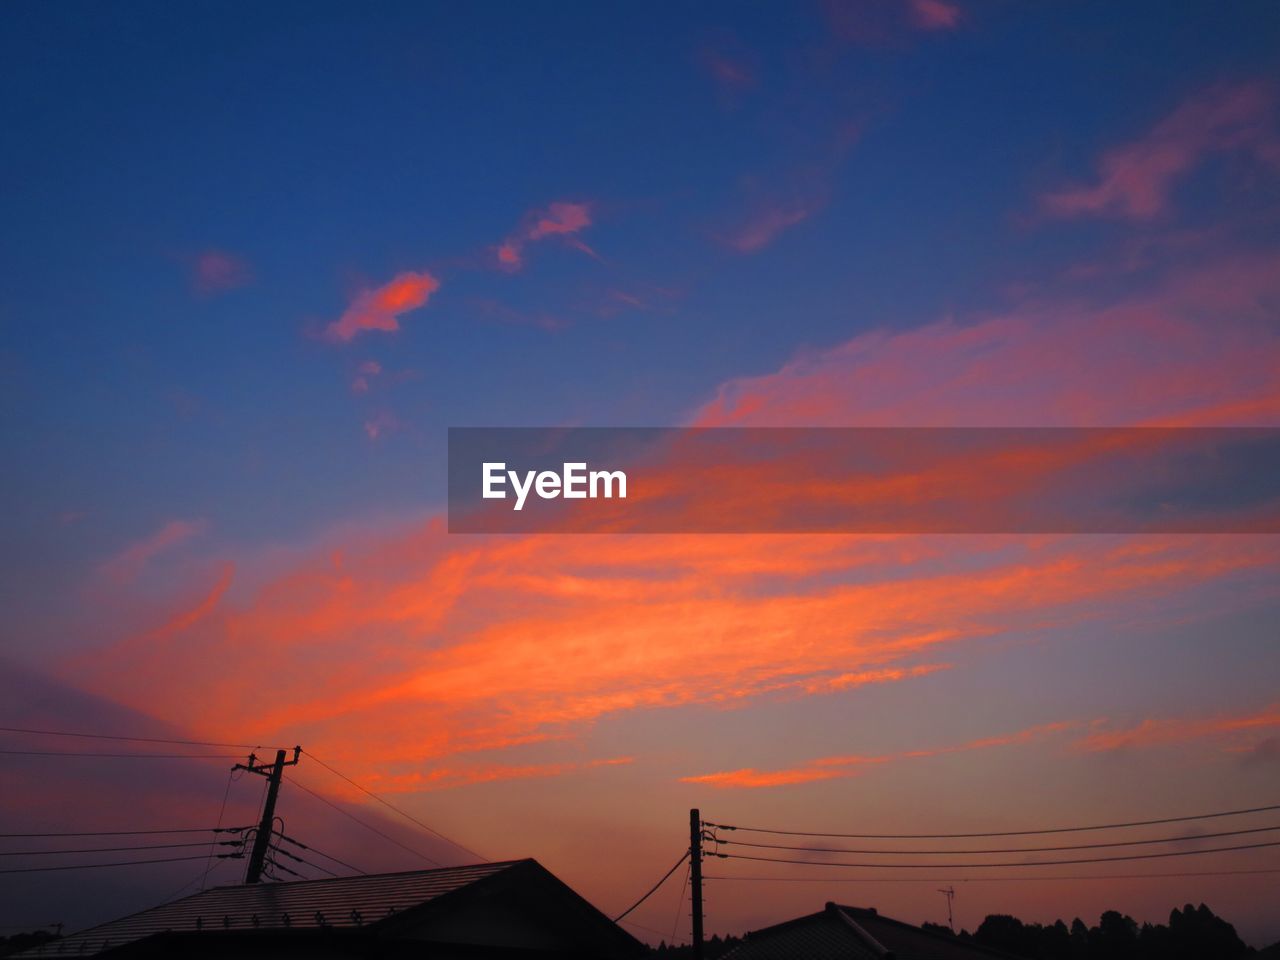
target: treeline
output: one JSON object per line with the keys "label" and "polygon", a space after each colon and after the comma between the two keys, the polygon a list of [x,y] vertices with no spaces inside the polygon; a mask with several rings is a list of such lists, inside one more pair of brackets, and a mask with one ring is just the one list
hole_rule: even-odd
{"label": "treeline", "polygon": [[[1171,912],[1168,924],[1139,924],[1132,918],[1117,911],[1104,912],[1096,926],[1088,927],[1077,917],[1069,926],[1060,920],[1050,925],[1026,923],[1010,915],[989,915],[972,935],[962,931],[959,937],[1030,960],[1236,960],[1256,954],[1239,937],[1231,924],[1216,915],[1203,903],[1196,907],[1189,904]],[[950,934],[949,928],[926,923],[927,929]]]}
{"label": "treeline", "polygon": [[57,935],[47,930],[36,930],[38,931],[22,932],[7,936],[0,936],[0,957],[5,957],[49,942],[58,939]]}
{"label": "treeline", "polygon": [[[731,935],[722,938],[716,934],[704,941],[703,960],[717,960],[722,956],[742,942],[742,938]],[[692,946],[688,944],[678,946],[668,945],[663,942],[658,947],[650,949],[650,956],[662,957],[666,960],[681,960],[692,957]]]}

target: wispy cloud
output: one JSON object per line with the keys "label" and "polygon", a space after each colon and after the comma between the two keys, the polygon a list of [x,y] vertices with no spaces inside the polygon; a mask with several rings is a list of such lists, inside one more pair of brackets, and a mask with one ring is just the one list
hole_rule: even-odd
{"label": "wispy cloud", "polygon": [[1229,736],[1280,727],[1280,702],[1257,712],[1196,718],[1148,718],[1133,726],[1113,728],[1103,724],[1075,743],[1077,749],[1088,752],[1111,751],[1168,744],[1178,744],[1204,738]]}
{"label": "wispy cloud", "polygon": [[252,272],[245,260],[226,251],[210,249],[198,254],[191,263],[193,288],[202,295],[211,295],[232,290],[246,285],[252,280]]}
{"label": "wispy cloud", "polygon": [[908,0],[911,22],[920,29],[932,31],[953,29],[960,23],[961,11],[957,5],[941,0]]}
{"label": "wispy cloud", "polygon": [[382,373],[381,364],[373,360],[368,360],[360,364],[351,385],[352,392],[358,394],[368,393],[371,381]]}
{"label": "wispy cloud", "polygon": [[98,571],[100,577],[115,584],[123,584],[133,581],[152,560],[188,540],[204,532],[208,526],[206,520],[177,520],[168,521],[159,529],[145,538],[131,544],[99,566]]}
{"label": "wispy cloud", "polygon": [[878,755],[838,755],[818,758],[796,767],[765,771],[749,768],[683,777],[682,782],[704,784],[721,788],[759,788],[799,784],[852,776],[871,766],[877,766],[896,761],[921,759],[951,754],[1025,744],[1059,734],[1079,725],[1073,722],[1059,722],[1036,726],[1011,733],[974,740],[954,745]]}
{"label": "wispy cloud", "polygon": [[829,27],[836,38],[844,42],[867,46],[882,46],[902,43],[905,37],[914,32],[935,32],[955,29],[962,19],[962,11],[958,5],[948,0],[824,0],[823,7]]}
{"label": "wispy cloud", "polygon": [[559,201],[550,203],[545,209],[532,211],[523,218],[521,226],[496,247],[495,254],[500,268],[512,271],[518,270],[524,265],[524,253],[526,245],[551,237],[561,237],[573,247],[595,258],[599,257],[593,250],[573,235],[592,225],[592,214],[590,205],[578,202]]}
{"label": "wispy cloud", "polygon": [[1067,187],[1043,195],[1040,206],[1047,215],[1060,218],[1101,217],[1142,220],[1158,217],[1168,211],[1172,189],[1214,153],[1233,152],[1243,153],[1274,167],[1280,167],[1280,145],[1272,115],[1274,100],[1272,89],[1258,83],[1215,86],[1187,100],[1143,137],[1106,152],[1098,163],[1098,175],[1094,183]]}
{"label": "wispy cloud", "polygon": [[945,321],[915,329],[869,332],[825,350],[807,352],[773,373],[730,381],[691,419],[701,426],[878,426],[1225,425],[1271,424],[1280,418],[1280,394],[1273,374],[1280,362],[1280,342],[1268,332],[1269,303],[1280,294],[1280,254],[1264,252],[1205,260],[1145,289],[1097,305],[1071,299],[1029,301],[1004,313],[967,322]]}
{"label": "wispy cloud", "polygon": [[363,292],[356,298],[339,319],[329,324],[325,332],[329,339],[343,342],[350,341],[361,332],[373,330],[393,332],[400,328],[399,317],[423,306],[440,287],[440,281],[429,272],[402,272],[383,286]]}
{"label": "wispy cloud", "polygon": [[725,237],[727,244],[741,253],[755,253],[767,246],[780,234],[810,218],[821,206],[816,202],[785,205],[771,205],[757,211],[745,222]]}

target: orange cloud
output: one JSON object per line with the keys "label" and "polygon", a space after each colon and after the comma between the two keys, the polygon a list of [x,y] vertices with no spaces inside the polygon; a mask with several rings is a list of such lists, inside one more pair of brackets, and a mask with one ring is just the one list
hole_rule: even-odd
{"label": "orange cloud", "polygon": [[[190,625],[179,643],[116,644],[67,667],[75,676],[125,702],[141,704],[191,726],[323,744],[334,761],[363,775],[439,764],[440,758],[560,739],[607,715],[690,704],[731,706],[764,696],[821,694],[869,683],[907,682],[936,668],[920,657],[1002,631],[1075,622],[1108,601],[1172,591],[1244,570],[1264,569],[1280,560],[1280,546],[1262,538],[1146,538],[1142,551],[1125,542],[1062,539],[1020,544],[948,540],[945,546],[921,537],[535,537],[453,540],[434,522],[400,535],[344,545],[341,565],[333,564],[331,546],[286,568]],[[855,573],[946,557],[954,550],[965,556],[966,569],[863,583]],[[262,699],[235,666],[248,659],[273,676],[273,698]]]}
{"label": "orange cloud", "polygon": [[552,203],[544,210],[533,211],[524,217],[522,226],[498,246],[495,251],[497,261],[501,268],[512,271],[520,269],[524,261],[523,251],[526,244],[550,237],[562,237],[572,246],[598,259],[598,255],[588,246],[572,235],[578,233],[592,224],[591,207],[584,203],[558,201]]}
{"label": "orange cloud", "polygon": [[1059,722],[1036,726],[1009,734],[975,740],[960,744],[931,749],[908,751],[880,756],[833,756],[814,759],[798,767],[773,771],[761,771],[751,768],[710,774],[682,777],[681,782],[705,784],[722,788],[756,788],[789,785],[853,776],[864,767],[908,759],[918,759],[1005,746],[1026,744],[1064,731],[1080,725],[1072,722]]}
{"label": "orange cloud", "polygon": [[1280,166],[1280,144],[1272,119],[1273,96],[1271,90],[1259,83],[1230,86],[1218,85],[1186,101],[1142,138],[1108,152],[1100,160],[1098,181],[1091,185],[1070,187],[1043,196],[1040,207],[1051,216],[1066,218],[1094,216],[1142,220],[1159,216],[1167,211],[1172,188],[1212,153],[1235,152],[1251,156],[1272,166]]}
{"label": "orange cloud", "polygon": [[1268,304],[1280,295],[1280,254],[1264,252],[1206,263],[1182,272],[1155,288],[1100,307],[1072,300],[1034,302],[1005,313],[962,322],[950,320],[912,329],[868,332],[829,349],[803,354],[773,373],[730,380],[690,420],[695,426],[910,426],[1273,425],[1280,422],[1280,396],[1273,372],[1280,367],[1280,342],[1271,331]]}
{"label": "orange cloud", "polygon": [[401,272],[384,286],[360,294],[339,319],[331,323],[326,329],[326,337],[338,341],[349,341],[362,331],[373,330],[393,332],[399,329],[399,316],[424,306],[441,284],[432,274],[425,272]]}
{"label": "orange cloud", "polygon": [[[67,674],[119,702],[137,704],[200,732],[321,744],[337,766],[358,777],[411,775],[432,768],[473,769],[463,758],[480,752],[554,747],[602,718],[675,706],[729,709],[763,698],[835,695],[869,683],[908,683],[961,659],[978,639],[1082,622],[1120,604],[1178,595],[1208,583],[1277,568],[1280,542],[1269,537],[1016,538],[893,536],[565,536],[450,537],[435,517],[406,520],[393,530],[343,532],[286,558],[244,559],[234,599],[228,592],[162,642],[124,637],[64,666]],[[1280,260],[1262,254],[1185,272],[1161,288],[1116,304],[1042,303],[1002,316],[863,336],[768,374],[728,383],[694,421],[753,425],[1173,422],[1274,422],[1280,411],[1274,376],[1280,358],[1265,308],[1280,291]],[[829,757],[782,772],[752,769],[740,778],[830,779],[878,759]],[[244,662],[272,678],[272,698],[244,680]]]}
{"label": "orange cloud", "polygon": [[1198,739],[1227,736],[1280,726],[1280,704],[1274,704],[1259,712],[1242,715],[1229,715],[1204,718],[1149,718],[1130,728],[1096,730],[1076,742],[1075,748],[1088,752],[1098,752],[1185,742]]}

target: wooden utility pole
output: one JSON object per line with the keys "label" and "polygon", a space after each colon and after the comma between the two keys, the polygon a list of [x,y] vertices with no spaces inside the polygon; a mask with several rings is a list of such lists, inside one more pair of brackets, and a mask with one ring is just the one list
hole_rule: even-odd
{"label": "wooden utility pole", "polygon": [[245,880],[246,884],[258,883],[262,876],[266,854],[270,846],[270,839],[274,829],[275,809],[284,767],[298,764],[301,746],[294,746],[293,760],[285,761],[286,752],[283,748],[277,751],[275,762],[269,765],[256,762],[256,755],[250,754],[248,764],[236,764],[232,769],[240,769],[266,777],[268,782],[268,788],[247,869]]}
{"label": "wooden utility pole", "polygon": [[703,909],[702,886],[702,827],[699,808],[690,809],[690,866],[692,921],[692,942],[693,960],[703,960]]}

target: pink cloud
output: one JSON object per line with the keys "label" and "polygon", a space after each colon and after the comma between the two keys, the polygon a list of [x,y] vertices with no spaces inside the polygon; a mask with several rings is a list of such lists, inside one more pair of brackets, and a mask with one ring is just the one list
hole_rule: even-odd
{"label": "pink cloud", "polygon": [[252,275],[247,263],[242,259],[225,251],[215,250],[208,250],[196,256],[192,265],[192,282],[196,291],[203,295],[211,295],[239,288],[250,282]]}
{"label": "pink cloud", "polygon": [[546,213],[538,218],[529,233],[528,239],[536,240],[546,236],[575,233],[592,224],[589,209],[585,204],[557,202],[550,205]]}
{"label": "pink cloud", "polygon": [[361,293],[338,320],[330,323],[325,332],[329,340],[349,341],[362,331],[373,330],[393,332],[399,329],[399,316],[426,305],[431,295],[440,288],[440,281],[429,272],[403,272],[381,287]]}
{"label": "pink cloud", "polygon": [[384,410],[378,413],[364,423],[364,430],[370,441],[375,441],[399,428],[400,423],[397,417],[389,411]]}
{"label": "pink cloud", "polygon": [[1076,742],[1075,748],[1085,752],[1099,752],[1171,744],[1182,744],[1196,739],[1253,733],[1280,726],[1280,704],[1274,704],[1257,712],[1201,718],[1147,718],[1137,725],[1129,728],[1112,728],[1100,727]]}
{"label": "pink cloud", "polygon": [[1270,425],[1280,421],[1280,396],[1273,373],[1280,363],[1280,342],[1270,330],[1270,304],[1280,293],[1280,253],[1257,253],[1204,263],[1175,275],[1151,289],[1100,305],[1071,300],[1033,301],[1001,314],[940,322],[918,328],[864,333],[826,350],[806,352],[772,373],[731,380],[690,420],[703,426],[964,426]]}
{"label": "pink cloud", "polygon": [[1269,89],[1257,83],[1214,87],[1187,100],[1142,138],[1109,151],[1100,159],[1096,183],[1064,188],[1041,197],[1041,208],[1050,216],[1062,218],[1107,217],[1135,220],[1151,219],[1166,212],[1173,187],[1213,153],[1241,152],[1274,166],[1280,146],[1271,117],[1273,98]]}
{"label": "pink cloud", "polygon": [[130,545],[101,565],[98,571],[101,577],[117,585],[127,583],[135,579],[151,560],[182,543],[204,532],[208,524],[203,520],[172,520],[151,535]]}
{"label": "pink cloud", "polygon": [[759,212],[735,231],[725,238],[726,242],[740,253],[755,253],[767,246],[780,234],[806,220],[816,212],[816,208],[808,205],[772,206]]}
{"label": "pink cloud", "polygon": [[700,58],[701,63],[721,91],[728,93],[740,92],[754,87],[756,83],[755,70],[740,58],[731,57],[717,50],[705,50]]}
{"label": "pink cloud", "polygon": [[958,24],[960,17],[960,11],[958,7],[943,0],[908,0],[911,19],[914,25],[920,29],[933,31],[954,29]]}
{"label": "pink cloud", "polygon": [[357,369],[357,374],[351,385],[352,392],[358,394],[366,393],[370,388],[370,381],[382,373],[382,367],[377,361],[369,360],[362,363]]}
{"label": "pink cloud", "polygon": [[529,243],[556,236],[564,238],[570,245],[599,260],[596,252],[573,236],[593,223],[589,204],[559,201],[550,204],[545,210],[533,211],[524,218],[523,225],[497,247],[495,253],[499,266],[510,271],[520,270],[524,261],[524,247]]}
{"label": "pink cloud", "polygon": [[913,31],[941,31],[955,29],[962,16],[961,8],[947,0],[838,0],[824,0],[823,7],[829,27],[836,37],[845,42],[868,46],[892,46],[901,44],[904,36]]}

